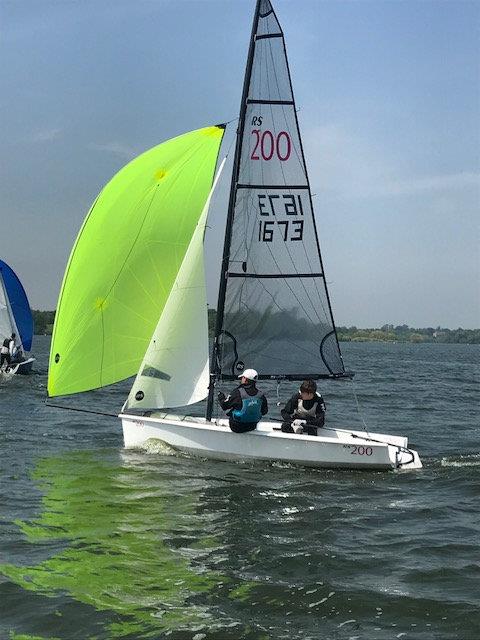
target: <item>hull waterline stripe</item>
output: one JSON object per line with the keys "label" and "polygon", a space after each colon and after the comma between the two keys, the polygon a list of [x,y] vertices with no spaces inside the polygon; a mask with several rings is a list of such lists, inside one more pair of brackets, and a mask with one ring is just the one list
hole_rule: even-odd
{"label": "hull waterline stripe", "polygon": [[84,409],[70,406],[64,406],[51,403],[46,400],[45,402],[45,406],[60,409],[74,411],[83,413],[87,413],[117,418],[119,417],[119,413],[112,413],[93,410]]}

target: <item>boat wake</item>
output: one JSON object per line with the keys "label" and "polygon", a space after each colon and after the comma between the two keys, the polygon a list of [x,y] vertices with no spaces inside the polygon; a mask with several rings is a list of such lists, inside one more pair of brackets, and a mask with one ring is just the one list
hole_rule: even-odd
{"label": "boat wake", "polygon": [[142,447],[142,450],[149,454],[176,455],[179,453],[176,450],[165,442],[159,439],[155,438],[151,438],[146,441]]}
{"label": "boat wake", "polygon": [[9,371],[3,370],[0,371],[0,383],[7,382],[11,381],[13,379],[14,375],[16,372],[16,368],[11,368]]}
{"label": "boat wake", "polygon": [[477,454],[468,454],[460,456],[456,458],[443,457],[441,460],[441,467],[475,467],[480,466],[480,453]]}

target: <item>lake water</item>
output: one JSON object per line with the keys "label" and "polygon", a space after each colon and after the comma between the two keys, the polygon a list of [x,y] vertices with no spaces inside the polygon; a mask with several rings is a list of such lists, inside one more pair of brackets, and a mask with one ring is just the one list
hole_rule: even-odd
{"label": "lake water", "polygon": [[[0,639],[73,639],[287,640],[478,640],[480,636],[480,438],[478,369],[480,347],[473,345],[343,344],[346,365],[357,372],[355,386],[345,381],[322,383],[329,425],[361,428],[354,389],[363,419],[370,429],[406,435],[425,463],[422,471],[394,473],[316,470],[296,467],[204,461],[170,453],[157,446],[146,452],[124,451],[118,419],[51,408],[44,405],[49,338],[35,339],[36,375],[16,378],[0,387],[1,524],[0,529]],[[125,396],[126,385],[74,400],[76,405],[106,411],[119,410]],[[286,400],[295,387],[284,383],[279,397]],[[274,387],[268,393],[273,413],[278,411]]]}

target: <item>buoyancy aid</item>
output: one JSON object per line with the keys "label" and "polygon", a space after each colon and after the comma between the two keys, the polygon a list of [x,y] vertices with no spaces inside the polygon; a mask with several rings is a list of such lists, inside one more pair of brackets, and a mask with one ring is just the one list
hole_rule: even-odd
{"label": "buoyancy aid", "polygon": [[297,419],[308,420],[309,417],[314,418],[317,416],[317,409],[318,405],[321,401],[321,398],[316,394],[314,403],[310,409],[306,409],[303,404],[303,400],[299,397],[297,407],[295,410],[295,416]]}
{"label": "buoyancy aid", "polygon": [[235,421],[243,423],[257,423],[262,417],[261,411],[263,394],[257,390],[256,395],[249,395],[242,386],[239,390],[242,401],[242,408],[233,410],[231,414],[232,417]]}

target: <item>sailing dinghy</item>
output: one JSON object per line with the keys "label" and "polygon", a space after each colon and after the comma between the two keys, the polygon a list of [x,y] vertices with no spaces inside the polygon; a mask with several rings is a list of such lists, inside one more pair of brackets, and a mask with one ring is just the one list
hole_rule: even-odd
{"label": "sailing dinghy", "polygon": [[30,374],[35,357],[27,355],[31,348],[33,336],[33,319],[32,314],[25,291],[19,279],[11,267],[0,259],[0,344],[14,333],[16,337],[16,351],[13,355],[11,366],[2,368],[0,375],[2,379],[7,379],[16,374]]}
{"label": "sailing dinghy", "polygon": [[[229,429],[227,419],[218,417],[214,399],[219,383],[236,380],[246,366],[257,368],[260,380],[342,379],[353,376],[344,368],[325,279],[284,40],[284,36],[270,0],[257,0],[242,96],[226,226],[212,356],[209,362],[207,311],[203,245],[209,202],[224,163],[211,186],[224,129],[223,125],[194,131],[165,142],[132,161],[109,182],[95,201],[75,243],[64,278],[56,316],[50,357],[48,389],[50,397],[95,389],[137,375],[121,414],[125,447],[144,447],[150,439],[159,439],[180,452],[226,460],[266,460],[332,468],[414,469],[422,467],[418,454],[408,447],[407,438],[384,434],[324,427],[315,436],[281,433],[279,422],[261,421],[255,431],[237,435]],[[205,418],[173,414],[170,409],[191,405],[207,398]]]}

